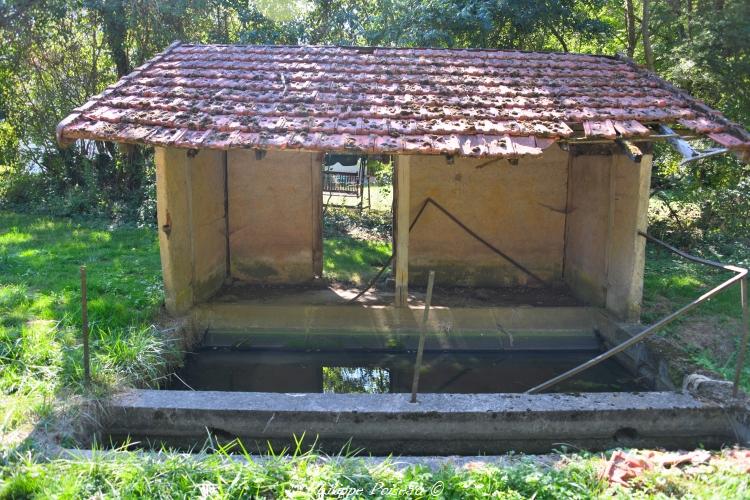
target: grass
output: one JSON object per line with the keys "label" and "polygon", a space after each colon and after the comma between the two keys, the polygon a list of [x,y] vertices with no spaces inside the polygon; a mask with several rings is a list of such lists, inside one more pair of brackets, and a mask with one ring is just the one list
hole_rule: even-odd
{"label": "grass", "polygon": [[[667,326],[660,335],[680,354],[688,361],[688,369],[701,368],[716,373],[729,380],[733,380],[741,333],[741,311],[739,286],[734,286],[706,302],[684,317]],[[642,320],[647,325],[697,298],[704,292],[728,279],[733,274],[688,261],[648,244],[647,251]],[[750,265],[750,250],[740,249],[728,263],[744,266]],[[745,364],[741,378],[741,384],[744,390],[750,392],[750,362]],[[730,260],[710,254],[705,257],[717,260]]]}
{"label": "grass", "polygon": [[382,242],[363,240],[346,235],[324,238],[323,252],[324,258],[324,276],[332,280],[349,282],[359,285],[366,283],[387,261],[391,254],[391,244]]}
{"label": "grass", "polygon": [[325,212],[323,223],[323,272],[325,277],[330,280],[358,285],[362,285],[368,282],[388,260],[392,253],[391,236],[392,221],[389,207],[362,211],[332,207],[328,207]]}
{"label": "grass", "polygon": [[[720,463],[688,468],[661,469],[644,473],[627,487],[609,485],[600,479],[599,472],[607,455],[569,454],[540,460],[533,457],[508,456],[503,464],[475,461],[461,467],[447,465],[434,469],[421,465],[399,466],[397,457],[377,463],[354,456],[326,457],[310,451],[284,456],[270,454],[262,459],[249,455],[235,442],[228,447],[197,455],[189,455],[166,452],[143,454],[124,452],[94,452],[91,456],[43,461],[31,454],[18,456],[11,467],[0,468],[0,498],[236,498],[426,498],[581,499],[608,497],[621,498],[747,498],[750,493],[750,476],[738,468]],[[240,454],[231,459],[228,451]]]}
{"label": "grass", "polygon": [[[393,189],[391,185],[382,186],[372,185],[370,188],[370,209],[377,211],[390,211],[393,201]],[[323,199],[324,203],[328,203],[334,205],[345,205],[351,207],[356,206],[359,202],[359,198],[337,195],[324,195]],[[367,199],[367,189],[365,188],[363,203],[366,208],[368,204]]]}
{"label": "grass", "polygon": [[113,386],[151,383],[163,373],[166,355],[173,347],[152,325],[163,300],[157,239],[153,230],[138,228],[112,228],[93,222],[82,223],[5,212],[0,214],[0,370],[0,432],[7,432],[22,424],[50,415],[55,403],[69,392],[79,392],[82,379],[82,360],[79,266],[86,265],[88,277],[88,305],[92,344],[92,377],[100,391]]}

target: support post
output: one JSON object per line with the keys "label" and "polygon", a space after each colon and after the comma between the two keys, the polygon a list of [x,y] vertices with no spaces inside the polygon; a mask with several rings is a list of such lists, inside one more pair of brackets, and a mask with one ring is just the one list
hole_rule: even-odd
{"label": "support post", "polygon": [[165,303],[167,311],[171,314],[184,314],[193,304],[193,241],[192,195],[191,170],[186,152],[180,149],[156,147],[155,153],[157,200],[157,216],[159,231],[159,245],[165,294]]}
{"label": "support post", "polygon": [[87,309],[87,285],[86,266],[80,266],[81,290],[81,298],[82,330],[83,356],[84,385],[89,386],[90,384],[90,357],[89,334],[89,329]]}
{"label": "support post", "polygon": [[740,282],[742,317],[742,329],[743,333],[739,348],[738,356],[735,369],[735,373],[733,387],[733,396],[737,397],[744,364],[750,331],[748,305],[748,298],[747,275]]}
{"label": "support post", "polygon": [[652,158],[652,154],[644,154],[640,163],[633,163],[623,155],[613,155],[612,160],[612,175],[610,189],[610,215],[606,256],[605,295],[606,307],[624,321],[638,322],[640,318],[645,262],[645,240],[638,235],[639,231],[646,231],[648,223],[648,211]]}
{"label": "support post", "polygon": [[396,234],[395,249],[395,307],[407,307],[408,303],[408,258],[410,215],[410,156],[400,154],[397,158],[396,167],[396,189],[395,206]]}
{"label": "support post", "polygon": [[435,271],[431,270],[429,273],[428,280],[425,303],[416,359],[413,377],[412,389],[410,403],[417,403],[417,395],[420,375],[427,330],[427,323],[429,316],[429,312],[431,305],[435,274]]}

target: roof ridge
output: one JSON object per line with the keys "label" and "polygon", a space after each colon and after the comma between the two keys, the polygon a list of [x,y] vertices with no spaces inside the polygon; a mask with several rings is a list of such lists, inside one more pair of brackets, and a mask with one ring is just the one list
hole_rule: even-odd
{"label": "roof ridge", "polygon": [[56,138],[59,144],[65,144],[69,142],[64,140],[62,133],[64,128],[73,123],[80,117],[81,113],[89,109],[95,105],[101,100],[134,78],[138,77],[146,70],[156,63],[160,61],[175,49],[184,43],[179,40],[175,40],[162,51],[136,68],[128,74],[121,77],[114,83],[105,88],[102,92],[92,97],[85,103],[73,109],[73,112],[59,123],[56,128]]}
{"label": "roof ridge", "polygon": [[357,51],[362,50],[409,50],[424,51],[428,50],[458,52],[462,51],[473,52],[491,52],[533,54],[540,54],[558,56],[584,56],[596,58],[602,58],[614,60],[619,60],[618,55],[588,53],[584,52],[545,50],[536,50],[505,48],[460,47],[400,46],[374,45],[317,44],[259,44],[237,43],[196,43],[188,42],[183,44],[186,46],[209,47],[265,47],[292,48],[330,48],[349,49]]}

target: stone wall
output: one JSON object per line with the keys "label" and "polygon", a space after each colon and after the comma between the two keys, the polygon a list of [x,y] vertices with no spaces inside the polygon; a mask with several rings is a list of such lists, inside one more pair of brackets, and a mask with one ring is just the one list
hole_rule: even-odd
{"label": "stone wall", "polygon": [[640,315],[645,259],[645,239],[638,235],[638,230],[646,231],[652,156],[644,155],[640,164],[615,151],[604,154],[574,155],[571,160],[565,262],[565,279],[573,291],[583,300],[592,305],[605,306],[622,319],[637,320]]}

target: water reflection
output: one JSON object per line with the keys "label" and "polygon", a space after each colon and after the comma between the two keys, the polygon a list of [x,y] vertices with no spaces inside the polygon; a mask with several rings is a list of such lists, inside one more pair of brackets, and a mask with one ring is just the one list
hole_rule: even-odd
{"label": "water reflection", "polygon": [[[187,389],[180,379],[196,390],[271,392],[380,393],[408,393],[411,389],[415,354],[411,352],[397,351],[378,352],[348,351],[313,352],[272,350],[248,350],[244,351],[211,349],[189,354],[185,365],[171,383],[169,389]],[[599,354],[594,351],[509,351],[481,352],[426,352],[420,382],[420,393],[477,393],[522,392]],[[557,392],[635,391],[648,389],[641,381],[636,380],[615,360],[609,360],[556,387]]]}
{"label": "water reflection", "polygon": [[323,388],[323,392],[328,393],[386,393],[390,392],[390,374],[388,370],[380,368],[342,367],[332,367],[322,366]]}

